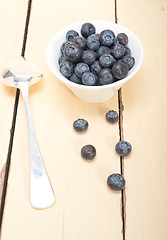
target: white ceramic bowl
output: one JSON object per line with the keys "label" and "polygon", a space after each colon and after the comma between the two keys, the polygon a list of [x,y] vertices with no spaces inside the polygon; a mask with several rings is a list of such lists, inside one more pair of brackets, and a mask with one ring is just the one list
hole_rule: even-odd
{"label": "white ceramic bowl", "polygon": [[98,103],[103,102],[111,98],[118,90],[121,87],[131,78],[134,76],[139,69],[142,63],[143,59],[143,48],[140,41],[133,32],[122,26],[111,22],[94,20],[92,21],[86,21],[92,23],[96,29],[96,33],[100,33],[103,30],[107,29],[111,29],[116,35],[121,32],[127,33],[129,40],[128,46],[131,49],[132,55],[135,59],[135,65],[129,72],[127,77],[114,83],[102,86],[89,86],[81,85],[74,83],[70,81],[61,74],[59,70],[58,59],[61,54],[60,51],[60,47],[65,40],[65,36],[68,30],[76,30],[80,34],[81,27],[84,22],[79,22],[72,25],[68,26],[55,34],[49,42],[46,53],[46,58],[48,66],[52,73],[64,84],[80,99],[87,102],[94,103]]}

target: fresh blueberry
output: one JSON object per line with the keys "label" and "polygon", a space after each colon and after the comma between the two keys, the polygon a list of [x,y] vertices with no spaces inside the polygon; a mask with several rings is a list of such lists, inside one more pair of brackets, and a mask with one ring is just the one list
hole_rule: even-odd
{"label": "fresh blueberry", "polygon": [[119,33],[117,36],[117,38],[120,44],[125,45],[127,45],[128,41],[128,36],[124,33]]}
{"label": "fresh blueberry", "polygon": [[90,70],[89,66],[85,63],[81,63],[83,62],[79,63],[78,63],[75,68],[74,71],[76,75],[80,78],[82,77],[83,73],[87,72],[91,71]]}
{"label": "fresh blueberry", "polygon": [[127,55],[125,56],[121,59],[123,63],[125,63],[128,67],[130,71],[131,67],[132,69],[135,64],[135,58]]}
{"label": "fresh blueberry", "polygon": [[120,61],[117,62],[113,65],[111,70],[113,75],[115,78],[120,80],[121,79],[125,78],[128,74],[128,70],[129,70],[128,66],[124,63]]}
{"label": "fresh blueberry", "polygon": [[106,114],[106,118],[108,122],[112,123],[116,123],[118,120],[118,113],[116,111],[112,110],[108,111]]}
{"label": "fresh blueberry", "polygon": [[115,79],[114,78],[111,72],[111,69],[107,68],[103,68],[100,72],[99,74],[99,78],[98,79],[99,85],[104,85],[108,84],[113,83]]}
{"label": "fresh blueberry", "polygon": [[116,191],[124,189],[125,185],[125,180],[122,175],[121,175],[117,173],[110,175],[107,180],[107,185],[108,183],[109,188]]}
{"label": "fresh blueberry", "polygon": [[83,84],[89,86],[93,86],[97,85],[97,77],[94,73],[90,72],[85,72],[82,76],[82,80]]}
{"label": "fresh blueberry", "polygon": [[86,146],[82,147],[81,152],[81,156],[86,160],[93,160],[91,159],[95,158],[96,154],[96,150],[94,146],[89,144],[90,145],[84,145]]}
{"label": "fresh blueberry", "polygon": [[119,155],[125,157],[123,156],[128,156],[130,153],[132,149],[131,144],[129,142],[125,141],[119,141],[116,145],[115,147],[116,151]]}
{"label": "fresh blueberry", "polygon": [[66,59],[72,62],[79,62],[77,61],[81,60],[82,53],[82,49],[81,48],[78,44],[72,43],[68,44],[66,47],[65,45],[64,51],[64,55]]}
{"label": "fresh blueberry", "polygon": [[82,56],[82,61],[87,64],[90,65],[94,63],[96,61],[97,57],[97,53],[93,50],[84,50]]}
{"label": "fresh blueberry", "polygon": [[84,119],[78,119],[74,121],[73,124],[73,128],[78,132],[83,132],[87,130],[88,126],[88,122]]}
{"label": "fresh blueberry", "polygon": [[70,41],[66,41],[61,45],[60,49],[62,54],[64,54],[64,48],[68,45],[72,43]]}
{"label": "fresh blueberry", "polygon": [[124,56],[128,55],[131,56],[131,51],[129,47],[125,46],[124,45],[125,51],[125,52]]}
{"label": "fresh blueberry", "polygon": [[97,31],[96,30],[93,24],[89,23],[84,23],[81,28],[81,33],[84,38],[86,38],[92,34],[93,34]]}
{"label": "fresh blueberry", "polygon": [[100,59],[101,55],[106,54],[110,54],[110,49],[109,48],[104,46],[100,46],[98,50],[97,51],[97,55]]}
{"label": "fresh blueberry", "polygon": [[69,30],[66,34],[66,40],[72,42],[73,42],[74,37],[79,36],[79,34],[74,30]]}
{"label": "fresh blueberry", "polygon": [[86,41],[83,37],[77,36],[75,38],[74,36],[73,42],[77,44],[83,49],[87,48],[86,47]]}
{"label": "fresh blueberry", "polygon": [[72,62],[68,61],[69,60],[65,60],[61,62],[60,67],[60,71],[63,76],[68,78],[69,77],[73,74],[74,67]]}
{"label": "fresh blueberry", "polygon": [[110,54],[103,54],[99,59],[99,64],[104,68],[108,68],[112,66],[116,61],[112,55]]}
{"label": "fresh blueberry", "polygon": [[66,59],[62,54],[58,59],[58,64],[60,65],[63,60],[67,60]]}
{"label": "fresh blueberry", "polygon": [[95,61],[90,67],[91,72],[92,72],[97,75],[99,74],[102,68],[101,67],[99,63],[99,61]]}
{"label": "fresh blueberry", "polygon": [[92,50],[96,50],[94,51],[98,50],[98,49],[100,45],[99,38],[99,34],[92,34],[87,38],[86,42],[88,49]]}
{"label": "fresh blueberry", "polygon": [[100,39],[101,45],[106,46],[107,46],[107,47],[112,45],[113,44],[115,39],[115,35],[113,31],[109,30],[103,30],[100,34]]}
{"label": "fresh blueberry", "polygon": [[81,78],[80,78],[74,73],[70,76],[69,80],[73,82],[78,84],[82,84]]}
{"label": "fresh blueberry", "polygon": [[116,43],[118,44],[114,44],[111,48],[110,51],[111,49],[111,53],[115,59],[119,59],[124,56],[125,52],[125,47],[124,49],[123,45]]}

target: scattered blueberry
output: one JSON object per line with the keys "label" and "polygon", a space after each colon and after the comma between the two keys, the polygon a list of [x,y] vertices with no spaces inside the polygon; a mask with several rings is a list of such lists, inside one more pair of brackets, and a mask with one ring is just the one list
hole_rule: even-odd
{"label": "scattered blueberry", "polygon": [[79,63],[75,66],[75,67],[74,71],[76,75],[80,78],[82,77],[83,73],[87,72],[91,71],[90,70],[89,66],[85,63],[81,63],[83,62]]}
{"label": "scattered blueberry", "polygon": [[99,61],[95,61],[90,67],[91,72],[92,72],[97,75],[99,74],[102,68],[99,63]]}
{"label": "scattered blueberry", "polygon": [[104,68],[108,68],[112,66],[116,61],[112,55],[110,54],[103,54],[99,59],[99,64]]}
{"label": "scattered blueberry", "polygon": [[125,56],[121,59],[123,63],[125,63],[128,67],[130,71],[131,67],[132,69],[135,64],[135,60],[134,57],[132,57],[127,55]]}
{"label": "scattered blueberry", "polygon": [[91,86],[95,86],[97,83],[97,77],[94,73],[90,72],[85,72],[82,76],[82,82],[84,85]]}
{"label": "scattered blueberry", "polygon": [[89,65],[93,64],[96,60],[97,58],[97,53],[93,50],[86,50],[84,51],[83,52],[82,57],[82,61],[87,64]]}
{"label": "scattered blueberry", "polygon": [[74,37],[79,36],[79,34],[74,30],[69,30],[66,34],[66,40],[72,42],[73,42]]}
{"label": "scattered blueberry", "polygon": [[100,46],[98,50],[97,51],[97,55],[100,59],[101,55],[106,54],[110,54],[110,49],[109,48],[104,46]]}
{"label": "scattered blueberry", "polygon": [[63,60],[67,60],[66,59],[63,55],[61,55],[58,60],[58,64],[60,65]]}
{"label": "scattered blueberry", "polygon": [[73,82],[78,84],[82,84],[81,78],[80,78],[74,73],[70,76],[69,80]]}
{"label": "scattered blueberry", "polygon": [[113,75],[116,79],[120,79],[119,80],[124,78],[128,75],[128,71],[129,69],[127,65],[120,61],[121,62],[117,62],[113,65],[111,70]]}
{"label": "scattered blueberry", "polygon": [[83,37],[77,36],[75,38],[74,36],[73,42],[77,44],[83,49],[87,48],[86,47],[86,41]]}
{"label": "scattered blueberry", "polygon": [[86,160],[93,160],[91,159],[95,158],[96,154],[96,150],[94,146],[89,144],[90,145],[84,145],[86,146],[82,147],[81,152],[81,156]]}
{"label": "scattered blueberry", "polygon": [[74,67],[72,62],[68,61],[69,60],[65,60],[61,62],[60,67],[60,71],[63,76],[68,78],[69,77],[73,74]]}
{"label": "scattered blueberry", "polygon": [[74,43],[69,43],[71,44],[66,45],[64,49],[64,55],[66,59],[72,62],[77,62],[81,60],[82,52],[81,46],[80,48],[79,45],[78,45]]}
{"label": "scattered blueberry", "polygon": [[113,83],[115,79],[112,74],[111,71],[112,70],[108,68],[104,68],[100,71],[99,76],[99,80],[98,78],[99,82],[99,85],[104,85],[108,84]]}
{"label": "scattered blueberry", "polygon": [[79,119],[75,120],[73,124],[73,128],[78,132],[83,132],[87,130],[88,126],[88,122],[84,119]]}
{"label": "scattered blueberry", "polygon": [[132,149],[131,144],[129,142],[125,141],[119,141],[116,145],[115,147],[116,151],[119,155],[125,157],[123,156],[128,156],[130,153]]}
{"label": "scattered blueberry", "polygon": [[113,31],[109,30],[103,30],[100,34],[100,39],[99,37],[101,44],[101,45],[109,47],[110,46],[114,43],[115,37],[115,35]]}
{"label": "scattered blueberry", "polygon": [[100,45],[99,38],[99,34],[92,34],[87,38],[86,42],[88,49],[93,50],[98,50],[98,49]]}
{"label": "scattered blueberry", "polygon": [[120,44],[125,45],[127,45],[128,41],[128,36],[124,33],[119,33],[117,36],[117,38]]}
{"label": "scattered blueberry", "polygon": [[92,34],[93,34],[97,31],[96,30],[93,24],[89,23],[84,23],[81,28],[81,33],[84,38],[86,38]]}
{"label": "scattered blueberry", "polygon": [[125,185],[125,180],[122,175],[121,175],[117,173],[110,175],[107,180],[107,185],[108,183],[109,188],[111,188],[111,189],[116,191],[124,189]]}
{"label": "scattered blueberry", "polygon": [[115,44],[111,47],[110,51],[111,49],[111,53],[115,59],[119,59],[124,56],[125,52],[125,48],[123,47],[124,46],[118,43],[116,44]]}
{"label": "scattered blueberry", "polygon": [[108,111],[106,114],[106,118],[108,122],[112,123],[116,123],[118,120],[118,113],[116,111],[112,110]]}

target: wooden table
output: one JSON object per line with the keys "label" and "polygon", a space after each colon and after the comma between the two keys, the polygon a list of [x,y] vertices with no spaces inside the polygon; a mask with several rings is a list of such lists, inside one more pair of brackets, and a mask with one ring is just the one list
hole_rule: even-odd
{"label": "wooden table", "polygon": [[[31,207],[29,199],[29,146],[25,112],[22,98],[17,90],[0,85],[0,188],[2,199],[4,201],[3,186],[5,171],[10,167],[6,193],[1,229],[1,240],[42,240],[46,239],[51,240],[108,240],[113,239],[122,240],[167,240],[167,206],[166,202],[167,194],[167,126],[166,122],[167,84],[167,69],[166,65],[167,47],[167,2],[163,0],[134,1],[130,0],[122,1],[86,1],[20,0],[0,0],[0,69],[4,68],[8,63],[22,55],[40,68],[44,75],[43,80],[38,84],[30,88],[30,102],[33,121],[39,145],[56,197],[56,202],[54,206],[46,210],[36,210]],[[140,39],[144,48],[144,61],[140,70],[116,95],[106,102],[99,104],[91,104],[80,101],[63,85],[52,75],[47,66],[45,57],[46,47],[50,38],[61,28],[78,21],[87,21],[92,19],[97,19],[117,22],[132,30]],[[109,190],[106,183],[107,176],[115,172],[122,172],[126,180],[126,187],[124,191],[115,193]],[[133,150],[129,156],[121,160],[113,148],[120,138],[128,141],[132,144]],[[80,157],[80,148],[87,143],[93,144],[97,150],[96,160],[88,163]],[[72,127],[73,121],[80,117],[87,119],[89,123],[89,130],[83,134],[76,134]],[[120,124],[111,125],[105,121],[105,113],[112,108],[120,113]]]}

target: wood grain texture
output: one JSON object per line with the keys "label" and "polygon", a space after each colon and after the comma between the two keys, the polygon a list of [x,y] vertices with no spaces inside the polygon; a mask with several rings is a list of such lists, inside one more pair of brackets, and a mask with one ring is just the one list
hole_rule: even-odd
{"label": "wood grain texture", "polygon": [[167,36],[166,32],[167,26],[167,2],[162,0],[134,1],[130,0],[124,1],[117,1],[118,17],[118,23],[123,24],[134,32],[142,41],[144,49],[144,61],[141,69],[134,78],[129,81],[123,88],[123,97],[124,111],[123,118],[124,138],[132,144],[133,151],[131,155],[125,159],[124,164],[125,177],[127,182],[126,189],[126,239],[130,240],[135,238],[137,240],[141,239],[143,240],[150,239],[154,240],[158,239],[163,240],[167,239],[167,231],[166,227],[167,217],[167,207],[166,203],[167,193],[166,183],[167,169],[167,150],[166,146],[167,140],[166,108],[167,104],[167,72],[166,63],[167,49],[166,42]]}
{"label": "wood grain texture", "polygon": [[[102,104],[90,104],[82,102],[78,99],[50,73],[46,64],[45,55],[46,48],[50,38],[59,30],[69,24],[79,21],[86,21],[92,19],[100,19],[109,20],[114,22],[114,2],[106,0],[101,8],[100,3],[94,4],[94,2],[86,1],[83,6],[82,1],[37,1],[33,0],[28,38],[26,49],[26,59],[30,60],[38,66],[42,71],[44,75],[43,80],[38,84],[30,88],[30,103],[34,127],[42,156],[55,192],[56,202],[52,208],[42,211],[34,210],[31,206],[29,200],[29,150],[28,135],[24,108],[22,98],[19,104],[19,109],[16,127],[12,158],[14,159],[9,180],[9,185],[6,203],[4,223],[2,233],[2,240],[10,240],[11,238],[19,240],[45,240],[43,239],[55,240],[94,239],[99,240],[122,239],[121,200],[121,192],[116,193],[109,190],[106,183],[107,178],[111,173],[120,172],[120,164],[119,157],[115,152],[114,146],[119,140],[119,131],[118,124],[112,125],[105,120],[105,113],[109,110],[113,109],[118,110],[117,101],[117,94],[110,100]],[[97,154],[96,159],[92,162],[86,162],[81,158],[80,151],[85,144],[93,144],[97,150]],[[75,133],[72,126],[74,120],[81,117],[87,119],[89,123],[89,128],[87,132],[82,134]],[[82,4],[82,11],[78,10]]]}

